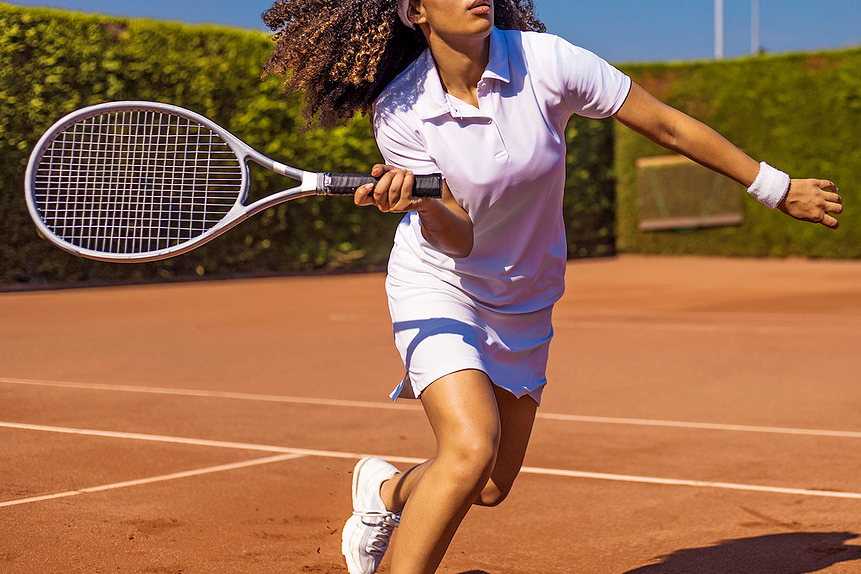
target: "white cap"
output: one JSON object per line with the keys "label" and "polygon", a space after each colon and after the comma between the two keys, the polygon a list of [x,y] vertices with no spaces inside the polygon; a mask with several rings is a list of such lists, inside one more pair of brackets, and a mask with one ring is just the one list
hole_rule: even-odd
{"label": "white cap", "polygon": [[409,0],[398,0],[398,14],[403,24],[411,29],[415,29],[415,25],[410,21],[408,16],[409,4]]}

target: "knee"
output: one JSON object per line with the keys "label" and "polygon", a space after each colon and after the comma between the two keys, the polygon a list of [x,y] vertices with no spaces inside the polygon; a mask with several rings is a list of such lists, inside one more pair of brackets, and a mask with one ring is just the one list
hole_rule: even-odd
{"label": "knee", "polygon": [[513,481],[497,481],[492,477],[487,482],[478,497],[475,503],[476,505],[486,507],[495,507],[502,503],[507,497],[512,487]]}
{"label": "knee", "polygon": [[438,458],[444,460],[446,465],[455,476],[457,480],[465,484],[479,485],[488,480],[495,464],[498,444],[498,436],[489,436],[481,438],[466,435],[461,439],[441,450]]}

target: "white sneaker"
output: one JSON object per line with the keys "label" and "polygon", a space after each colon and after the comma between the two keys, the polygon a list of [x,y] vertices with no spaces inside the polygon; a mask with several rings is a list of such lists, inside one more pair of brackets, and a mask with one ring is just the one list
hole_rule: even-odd
{"label": "white sneaker", "polygon": [[380,496],[380,488],[382,483],[399,472],[395,467],[378,458],[368,457],[359,461],[354,470],[352,486],[353,514],[347,521],[342,533],[342,550],[350,574],[373,574],[378,567],[388,546],[393,530],[399,523],[400,513],[394,513],[387,510]]}

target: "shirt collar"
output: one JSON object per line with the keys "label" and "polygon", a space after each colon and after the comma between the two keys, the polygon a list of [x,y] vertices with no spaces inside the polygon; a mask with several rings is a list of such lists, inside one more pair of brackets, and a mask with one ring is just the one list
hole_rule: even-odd
{"label": "shirt collar", "polygon": [[[422,120],[427,121],[448,114],[455,116],[443,87],[429,48],[419,57],[418,66],[426,72],[423,74],[424,92],[417,103],[416,110]],[[487,66],[482,76],[484,80],[496,80],[505,83],[510,83],[510,68],[506,40],[503,33],[495,27],[491,30],[490,41],[490,58]]]}
{"label": "shirt collar", "polygon": [[494,27],[491,33],[490,58],[488,65],[483,76],[484,79],[495,79],[505,83],[510,83],[510,70],[508,54],[508,49],[505,36],[500,30]]}

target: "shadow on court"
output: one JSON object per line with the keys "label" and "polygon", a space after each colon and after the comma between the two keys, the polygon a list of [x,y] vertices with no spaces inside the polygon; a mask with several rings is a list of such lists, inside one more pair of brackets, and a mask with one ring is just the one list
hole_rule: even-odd
{"label": "shadow on court", "polygon": [[858,538],[858,534],[847,532],[797,532],[723,541],[715,546],[679,550],[657,559],[658,563],[630,570],[624,574],[803,574],[818,572],[839,563],[855,561],[861,561],[861,546],[845,545],[846,541]]}

